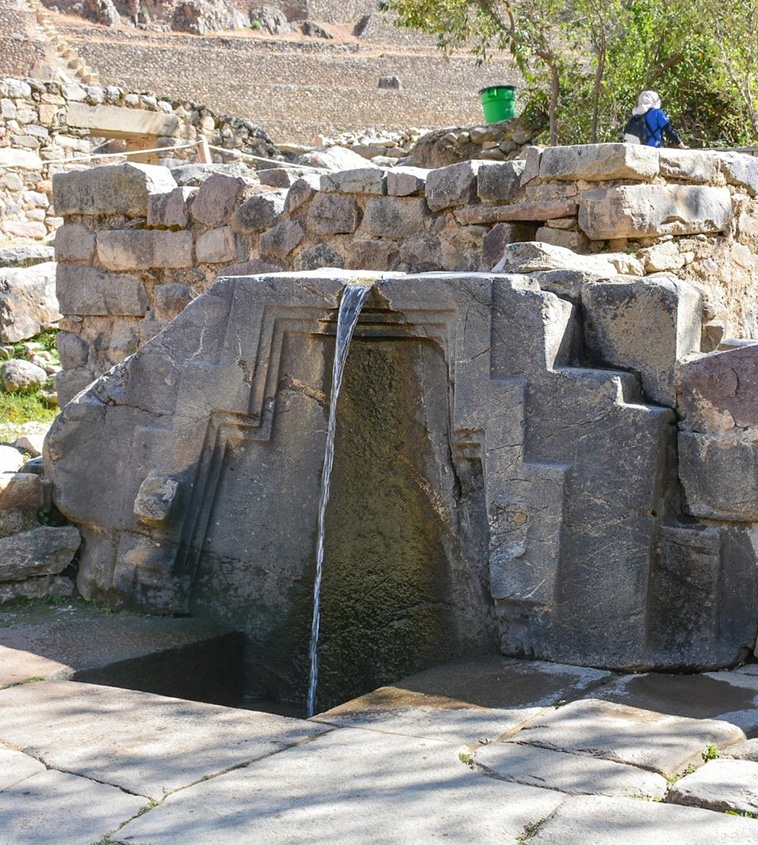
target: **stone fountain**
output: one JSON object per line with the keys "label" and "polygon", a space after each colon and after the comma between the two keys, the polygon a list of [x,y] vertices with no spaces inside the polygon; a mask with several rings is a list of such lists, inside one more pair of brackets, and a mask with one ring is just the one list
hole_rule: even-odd
{"label": "stone fountain", "polygon": [[[331,503],[327,514],[319,700],[324,707],[457,655],[491,651],[601,667],[685,669],[734,663],[756,633],[755,554],[742,535],[679,518],[674,411],[645,399],[634,373],[583,364],[583,328],[576,305],[540,288],[529,276],[501,273],[367,274],[322,270],[308,273],[222,278],[156,337],[67,405],[47,441],[47,460],[60,510],[81,527],[84,543],[78,583],[93,598],[154,613],[191,615],[229,624],[247,636],[247,686],[249,695],[304,700],[318,506],[337,303],[346,282],[374,280],[350,349],[340,401]],[[681,296],[671,283],[660,288],[661,319],[685,334],[699,328],[699,297]],[[601,308],[593,331],[602,332]],[[597,299],[617,292],[597,289]]]}

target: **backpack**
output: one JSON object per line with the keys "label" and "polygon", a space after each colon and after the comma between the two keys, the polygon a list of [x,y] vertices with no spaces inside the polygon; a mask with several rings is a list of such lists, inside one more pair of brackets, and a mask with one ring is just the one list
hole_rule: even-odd
{"label": "backpack", "polygon": [[648,137],[648,130],[645,113],[640,115],[632,115],[629,119],[623,131],[623,141],[626,143],[641,144],[646,144]]}

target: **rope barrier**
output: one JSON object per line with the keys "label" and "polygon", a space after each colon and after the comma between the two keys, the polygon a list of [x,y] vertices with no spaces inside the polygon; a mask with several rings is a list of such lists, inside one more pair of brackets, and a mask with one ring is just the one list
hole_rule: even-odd
{"label": "rope barrier", "polygon": [[241,157],[270,163],[275,161],[277,167],[289,167],[296,168],[300,170],[313,170],[319,172],[323,172],[324,168],[320,168],[313,166],[275,160],[250,154],[224,148],[208,144],[209,149],[228,154],[233,154]]}
{"label": "rope barrier", "polygon": [[[94,153],[87,155],[64,159],[40,160],[42,167],[60,164],[69,165],[101,159],[114,158],[127,158],[131,156],[153,153],[170,152],[175,150],[188,149],[203,145],[204,139],[195,142],[172,146],[137,150],[131,150],[114,153]],[[308,165],[304,165],[267,158],[207,144],[208,149],[243,158],[270,163],[274,162],[277,167],[289,167],[301,170],[310,170],[322,173],[323,168]],[[0,168],[11,169],[17,169],[19,164],[6,164],[0,163]]]}
{"label": "rope barrier", "polygon": [[[95,159],[119,157],[123,158],[132,155],[140,155],[157,152],[165,152],[169,150],[187,149],[200,145],[201,141],[168,147],[164,147],[141,150],[133,150],[115,153],[95,153],[88,155],[64,159],[50,160],[41,160],[42,167],[57,164],[74,164],[79,162],[90,161]],[[0,163],[0,168],[9,168],[14,169],[18,168],[18,164],[4,164]]]}

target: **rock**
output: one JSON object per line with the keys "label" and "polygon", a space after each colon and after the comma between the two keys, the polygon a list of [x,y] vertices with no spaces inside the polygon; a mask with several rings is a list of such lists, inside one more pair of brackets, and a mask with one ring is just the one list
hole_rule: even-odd
{"label": "rock", "polygon": [[583,287],[581,296],[585,312],[585,337],[591,354],[596,362],[639,372],[643,389],[653,402],[675,407],[675,375],[677,362],[690,353],[699,350],[701,329],[702,301],[697,289],[672,277],[661,274],[643,279],[624,277],[608,281],[591,282]]}
{"label": "rock", "polygon": [[121,165],[105,166],[53,174],[53,203],[57,214],[63,217],[76,214],[87,215],[120,214],[132,217],[147,217],[149,196],[156,193],[167,193],[178,187],[168,168],[151,165],[126,163]]}
{"label": "rock", "polygon": [[58,323],[61,318],[56,293],[56,262],[45,262],[28,268],[6,269],[0,270],[0,340],[4,343],[14,343],[34,336]]}
{"label": "rock", "polygon": [[244,16],[240,13],[229,3],[224,0],[217,2],[209,2],[209,0],[182,0],[174,6],[171,21],[171,27],[174,31],[202,35],[206,35],[213,32],[228,31],[244,27],[246,22]]}
{"label": "rock", "polygon": [[386,174],[382,169],[375,167],[365,167],[360,169],[344,170],[322,176],[320,183],[320,190],[326,193],[338,193],[380,195],[386,194]]}
{"label": "rock", "polygon": [[520,193],[521,180],[525,167],[525,162],[521,160],[516,160],[481,167],[477,174],[477,194],[479,199],[484,202],[512,202]]}
{"label": "rock", "polygon": [[296,220],[285,220],[277,224],[260,236],[259,245],[261,255],[281,260],[285,258],[301,243],[305,236],[305,230],[302,224]]}
{"label": "rock", "polygon": [[9,267],[27,267],[46,262],[53,261],[55,257],[53,247],[37,245],[30,245],[28,246],[16,246],[0,247],[0,268]]}
{"label": "rock", "polygon": [[624,185],[588,191],[580,195],[579,227],[591,240],[602,240],[614,238],[627,238],[721,232],[729,226],[732,218],[731,196],[727,188],[680,185]]}
{"label": "rock", "polygon": [[192,233],[185,231],[144,230],[125,229],[121,230],[103,230],[97,233],[97,254],[99,262],[108,270],[144,270],[154,268],[179,269],[191,267],[194,263]]}
{"label": "rock", "polygon": [[585,236],[574,230],[567,230],[548,227],[544,226],[537,229],[535,236],[537,241],[570,249],[578,252],[586,247],[587,241]]}
{"label": "rock", "polygon": [[423,192],[429,171],[422,168],[406,166],[401,166],[388,171],[386,175],[386,187],[388,196],[408,196]]}
{"label": "rock", "polygon": [[480,168],[486,166],[481,162],[464,161],[460,163],[429,171],[426,182],[426,199],[430,209],[434,211],[439,211],[449,207],[465,205],[474,201],[477,194],[477,175]]}
{"label": "rock", "polygon": [[22,221],[5,220],[0,224],[0,228],[3,232],[16,238],[28,239],[36,239],[40,240],[46,238],[48,234],[47,227],[42,223],[30,220]]}
{"label": "rock", "polygon": [[719,169],[728,183],[747,190],[751,196],[756,196],[758,192],[758,161],[752,156],[734,152],[718,152]]}
{"label": "rock", "polygon": [[473,142],[468,129],[458,127],[437,129],[427,133],[420,138],[409,155],[406,163],[410,165],[428,169],[439,168],[474,159],[478,156],[482,147]]}
{"label": "rock", "polygon": [[245,234],[257,233],[269,228],[282,213],[284,209],[287,192],[283,190],[277,190],[249,197],[236,209],[231,219],[231,226],[234,232]]}
{"label": "rock", "polygon": [[420,197],[397,198],[393,197],[370,197],[367,201],[359,235],[363,236],[402,239],[410,238],[423,232],[431,219],[426,201]]}
{"label": "rock", "polygon": [[355,198],[349,195],[326,194],[319,192],[310,203],[307,214],[306,223],[308,230],[322,236],[343,233],[348,235],[357,229],[361,219],[361,210]]}
{"label": "rock", "polygon": [[168,322],[176,317],[193,299],[192,291],[183,283],[169,283],[156,286],[154,293],[154,309],[156,318],[163,321]]}
{"label": "rock", "polygon": [[502,259],[505,248],[508,244],[534,240],[534,228],[517,223],[501,222],[493,226],[484,237],[482,243],[482,264],[484,268],[491,268]]}
{"label": "rock", "polygon": [[659,169],[658,149],[644,145],[638,145],[618,143],[549,147],[543,150],[540,160],[539,176],[542,180],[587,181],[607,181],[619,179],[628,179],[648,181],[658,175]]}
{"label": "rock", "polygon": [[741,441],[735,437],[713,436],[697,433],[679,432],[679,476],[683,486],[686,500],[685,511],[691,515],[713,519],[746,522],[758,522],[758,443]]}
{"label": "rock", "polygon": [[300,172],[284,167],[275,167],[258,171],[257,172],[258,177],[262,185],[279,188],[288,188],[292,186],[302,174]]}
{"label": "rock", "polygon": [[398,268],[400,261],[400,254],[397,242],[381,239],[373,239],[353,238],[348,246],[346,265],[348,268],[360,270],[393,270]]}
{"label": "rock", "polygon": [[55,256],[58,261],[92,262],[95,252],[96,237],[93,230],[86,226],[79,224],[65,224],[58,228],[55,234]]}
{"label": "rock", "polygon": [[305,271],[328,267],[344,268],[344,261],[342,256],[329,246],[327,244],[321,243],[303,250],[298,257],[298,269]]}
{"label": "rock", "polygon": [[[180,187],[199,187],[205,181],[215,174],[222,174],[232,177],[238,177],[255,183],[255,174],[242,162],[203,164],[188,164],[183,161],[171,167],[170,171],[172,176]],[[215,125],[210,127],[212,130]]]}
{"label": "rock", "polygon": [[89,16],[97,23],[106,26],[116,26],[120,21],[120,16],[112,0],[85,0],[84,6]]}
{"label": "rock", "polygon": [[211,229],[201,234],[197,239],[195,245],[195,254],[198,263],[225,263],[233,260],[236,256],[236,240],[234,232],[230,226],[224,226],[220,228]]}
{"label": "rock", "polygon": [[45,370],[27,361],[15,359],[0,364],[0,374],[5,392],[25,392],[44,385],[48,378]]}
{"label": "rock", "polygon": [[724,757],[730,759],[746,760],[758,763],[758,739],[754,738],[731,746],[721,755]]}
{"label": "rock", "polygon": [[758,763],[744,760],[715,759],[709,761],[699,769],[672,784],[667,799],[669,803],[700,807],[714,811],[753,814],[758,813]]}
{"label": "rock", "polygon": [[56,345],[60,356],[61,366],[65,369],[77,368],[85,366],[88,360],[89,354],[89,345],[83,338],[78,335],[69,332],[59,331],[56,336]]}
{"label": "rock", "polygon": [[493,272],[529,274],[537,271],[558,270],[572,270],[606,276],[617,275],[616,266],[604,255],[579,255],[566,248],[534,241],[507,244],[497,265],[493,268]]}
{"label": "rock", "polygon": [[470,205],[454,209],[454,214],[457,221],[463,225],[477,225],[497,222],[516,221],[545,221],[551,219],[559,219],[575,215],[577,210],[577,201],[572,198],[528,202],[520,202],[503,205]]}
{"label": "rock", "polygon": [[[41,478],[35,474],[6,472],[0,474],[0,511],[15,510],[25,511],[34,515],[44,506],[44,496]],[[20,446],[15,446],[20,451],[30,451]]]}
{"label": "rock", "polygon": [[284,206],[284,212],[289,215],[300,209],[309,202],[311,201],[320,188],[320,184],[321,176],[317,174],[308,174],[300,178],[295,182],[287,193]]}
{"label": "rock", "polygon": [[0,149],[0,165],[4,170],[7,168],[30,171],[41,171],[42,167],[42,162],[39,155],[26,150],[5,147]]}
{"label": "rock", "polygon": [[43,576],[30,578],[24,581],[0,583],[0,605],[20,599],[48,599],[65,598],[73,596],[75,589],[74,583],[69,578],[62,576]]}
{"label": "rock", "polygon": [[250,23],[256,28],[261,29],[271,34],[276,35],[288,34],[292,32],[292,29],[288,22],[286,15],[278,8],[270,6],[264,6],[257,9],[250,9],[249,14]]}
{"label": "rock", "polygon": [[377,87],[381,90],[402,90],[402,84],[400,78],[395,75],[384,75],[379,77],[378,83]]}
{"label": "rock", "polygon": [[689,427],[701,432],[730,432],[736,429],[758,429],[758,344],[750,345],[713,353],[681,364],[680,374],[680,393],[679,408]]}
{"label": "rock", "polygon": [[24,462],[24,458],[21,452],[15,448],[11,446],[0,444],[0,473],[14,473],[18,471]]}
{"label": "rock", "polygon": [[178,483],[173,478],[150,476],[144,480],[140,486],[134,505],[134,513],[141,523],[153,526],[167,522],[179,487]]}
{"label": "rock", "polygon": [[80,544],[81,540],[78,529],[73,526],[54,527],[50,526],[41,526],[0,540],[0,582],[13,581],[22,581],[28,578],[46,575],[57,575],[68,566]]}
{"label": "rock", "polygon": [[218,227],[227,224],[231,219],[233,213],[239,204],[239,200],[250,182],[240,177],[234,177],[221,174],[214,174],[202,183],[195,196],[191,206],[191,216],[205,225],[211,227]]}
{"label": "rock", "polygon": [[301,26],[301,30],[305,36],[312,37],[316,37],[331,40],[334,36],[323,27],[311,21],[305,20]]}
{"label": "rock", "polygon": [[148,227],[179,228],[186,228],[189,222],[189,201],[198,192],[192,187],[179,187],[171,191],[164,193],[150,195],[148,199],[147,221]]}
{"label": "rock", "polygon": [[366,159],[349,149],[337,146],[331,147],[318,147],[308,153],[298,156],[297,163],[303,165],[331,171],[361,169],[372,165]]}
{"label": "rock", "polygon": [[16,439],[13,445],[19,450],[28,454],[32,457],[37,457],[41,455],[45,434],[26,434]]}
{"label": "rock", "polygon": [[[58,266],[57,281],[57,294],[61,311],[67,315],[144,316],[147,307],[145,290],[138,277],[131,275],[110,273],[84,266],[64,264]],[[133,234],[160,234],[158,233],[135,233]],[[110,234],[102,231],[101,235]]]}
{"label": "rock", "polygon": [[712,151],[688,150],[665,148],[659,148],[659,155],[660,176],[669,179],[674,179],[693,183],[708,184],[716,182],[718,178],[720,169],[720,154]]}
{"label": "rock", "polygon": [[644,264],[646,273],[654,273],[680,269],[685,265],[685,260],[679,251],[674,241],[668,241],[643,249],[638,252],[638,256]]}
{"label": "rock", "polygon": [[67,370],[62,370],[55,376],[55,386],[60,406],[63,407],[96,379],[96,373],[86,367]]}
{"label": "rock", "polygon": [[254,259],[249,261],[231,265],[220,269],[218,274],[218,278],[229,276],[247,276],[279,272],[283,269],[278,265],[259,259]]}

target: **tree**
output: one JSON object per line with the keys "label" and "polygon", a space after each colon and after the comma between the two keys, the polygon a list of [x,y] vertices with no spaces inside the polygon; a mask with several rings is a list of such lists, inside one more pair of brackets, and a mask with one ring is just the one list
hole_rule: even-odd
{"label": "tree", "polygon": [[509,51],[524,78],[525,111],[549,114],[550,144],[617,140],[640,91],[651,88],[659,92],[673,123],[685,133],[689,142],[734,145],[758,136],[758,4],[753,0],[520,0],[383,0],[378,7],[394,14],[396,25],[417,29],[437,37],[438,46],[446,52],[467,48],[482,62],[494,51]]}
{"label": "tree", "polygon": [[756,43],[758,36],[758,5],[752,0],[699,0],[697,6],[702,16],[710,26],[713,46],[719,57],[719,81],[739,99],[743,115],[749,126],[748,138],[755,140],[758,136],[758,47]]}
{"label": "tree", "polygon": [[572,12],[572,0],[519,0],[513,3],[494,0],[387,0],[378,4],[380,9],[394,13],[398,25],[419,30],[437,36],[437,45],[447,53],[459,48],[468,48],[483,62],[493,50],[506,51],[512,55],[526,82],[534,82],[544,76],[547,80],[549,106],[550,140],[553,145],[558,141],[558,111],[561,77],[571,57],[565,48],[576,22]]}

